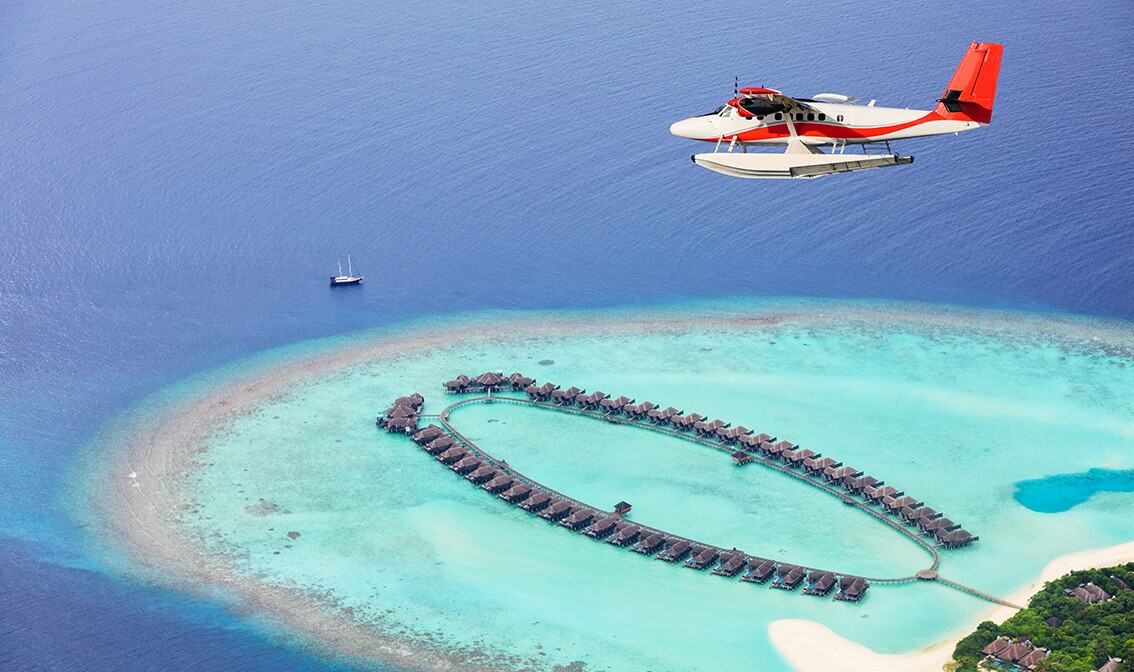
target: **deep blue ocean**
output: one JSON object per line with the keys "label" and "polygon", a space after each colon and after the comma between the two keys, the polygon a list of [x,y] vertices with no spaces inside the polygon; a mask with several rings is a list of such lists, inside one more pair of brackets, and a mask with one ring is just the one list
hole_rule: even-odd
{"label": "deep blue ocean", "polygon": [[[119,582],[101,571],[61,503],[73,461],[104,424],[163,385],[268,348],[429,315],[483,309],[589,308],[744,295],[887,298],[1134,318],[1134,115],[1126,109],[1134,91],[1134,6],[1126,0],[1067,2],[842,3],[502,2],[201,2],[5,0],[0,12],[0,669],[225,669],[306,670],[331,667],[263,639],[224,611],[162,590]],[[899,142],[895,148],[918,159],[910,166],[802,181],[740,180],[705,171],[688,160],[705,146],[669,135],[672,121],[713,110],[731,97],[733,78],[803,96],[836,91],[891,106],[932,108],[971,40],[1006,44],[992,126],[965,134]],[[325,279],[348,254],[366,279],[362,287],[331,292]]]}

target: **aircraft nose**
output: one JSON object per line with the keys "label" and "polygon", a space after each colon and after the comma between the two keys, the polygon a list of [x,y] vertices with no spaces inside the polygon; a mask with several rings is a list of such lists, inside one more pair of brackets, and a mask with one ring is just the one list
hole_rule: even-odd
{"label": "aircraft nose", "polygon": [[702,118],[695,117],[682,120],[672,124],[669,131],[675,136],[693,139],[702,139],[712,134],[707,121]]}

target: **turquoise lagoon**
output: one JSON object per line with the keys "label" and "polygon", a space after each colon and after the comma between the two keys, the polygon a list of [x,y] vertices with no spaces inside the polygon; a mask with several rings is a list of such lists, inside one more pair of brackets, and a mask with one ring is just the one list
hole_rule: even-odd
{"label": "turquoise lagoon", "polygon": [[[586,662],[585,670],[790,670],[768,641],[767,624],[783,618],[809,618],[882,653],[918,650],[972,625],[993,605],[937,583],[874,585],[861,604],[844,604],[698,573],[596,543],[517,510],[451,473],[404,438],[376,429],[373,416],[396,396],[421,391],[431,414],[454,402],[439,387],[450,377],[498,369],[698,412],[784,438],[856,467],[923,500],[981,538],[969,549],[942,552],[941,576],[1004,597],[1030,582],[1054,556],[1134,540],[1134,493],[1102,492],[1070,510],[1048,515],[1017,503],[1015,483],[1061,473],[1134,469],[1134,328],[1124,322],[900,304],[804,301],[740,301],[653,309],[536,315],[485,313],[296,346],[185,386],[189,397],[212,384],[316,351],[324,353],[372,340],[472,325],[493,325],[486,335],[347,366],[306,381],[233,422],[211,440],[191,483],[192,510],[183,523],[203,539],[203,551],[230,554],[250,578],[329,596],[334,608],[405,640],[523,666]],[[735,468],[725,454],[656,433],[541,409],[498,403],[454,409],[451,422],[479,445],[535,479],[598,507],[629,500],[633,520],[748,553],[870,576],[903,576],[929,565],[929,554],[890,528],[810,487],[758,465]],[[544,327],[559,320],[576,321],[564,331]],[[279,512],[264,516],[262,501],[274,504]]]}

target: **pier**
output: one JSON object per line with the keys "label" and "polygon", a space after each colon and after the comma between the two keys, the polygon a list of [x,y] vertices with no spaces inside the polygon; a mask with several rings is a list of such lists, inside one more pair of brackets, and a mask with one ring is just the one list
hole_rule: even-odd
{"label": "pier", "polygon": [[[388,431],[410,434],[423,449],[466,479],[513,505],[580,534],[643,554],[698,570],[712,569],[711,575],[732,577],[747,567],[740,581],[760,584],[775,576],[772,586],[792,591],[802,584],[806,595],[826,596],[838,586],[834,600],[859,601],[871,583],[895,584],[934,579],[980,598],[1011,607],[1019,607],[975,589],[940,578],[937,571],[941,558],[937,548],[959,548],[979,539],[931,508],[880,480],[813,451],[731,423],[658,405],[572,387],[565,390],[549,382],[538,386],[534,380],[515,373],[508,377],[497,371],[472,378],[462,375],[444,384],[448,394],[482,393],[448,405],[439,415],[422,415],[422,395],[401,397],[376,420]],[[748,555],[690,539],[624,519],[630,505],[621,501],[613,512],[587,504],[529,478],[480,449],[449,422],[452,412],[467,404],[500,402],[525,405],[576,414],[655,431],[726,453],[737,466],[758,463],[817,488],[866,513],[921,546],[931,557],[931,565],[907,577],[863,577]],[[436,418],[442,423],[417,430],[420,418]],[[499,395],[503,392],[523,392],[527,398]]]}

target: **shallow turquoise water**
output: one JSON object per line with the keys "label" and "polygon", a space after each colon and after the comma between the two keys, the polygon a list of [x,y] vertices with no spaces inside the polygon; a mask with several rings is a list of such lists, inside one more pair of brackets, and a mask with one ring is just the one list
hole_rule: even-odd
{"label": "shallow turquoise water", "polygon": [[[189,520],[215,550],[238,554],[244,572],[278,584],[331,592],[339,604],[386,631],[450,648],[564,664],[578,659],[607,670],[714,669],[751,666],[773,671],[789,669],[767,641],[766,624],[782,618],[812,619],[879,651],[901,652],[926,646],[980,617],[991,605],[937,584],[874,585],[863,604],[849,605],[695,573],[592,542],[507,506],[438,465],[408,440],[375,429],[373,414],[396,396],[421,391],[432,414],[454,400],[440,393],[440,383],[458,373],[517,369],[537,378],[684,408],[777,435],[854,466],[911,493],[981,537],[975,547],[943,553],[942,576],[1004,597],[1032,579],[1055,555],[1132,540],[1133,493],[1102,493],[1065,514],[1037,514],[1014,501],[1014,483],[1059,472],[1134,468],[1134,366],[1124,349],[1101,347],[1092,334],[1131,336],[1130,326],[1003,313],[941,313],[917,306],[903,307],[910,317],[879,322],[870,303],[766,302],[727,305],[761,315],[798,314],[782,324],[687,329],[675,320],[719,312],[721,305],[672,308],[674,327],[662,333],[616,329],[619,313],[595,314],[592,328],[566,336],[541,333],[538,320],[489,315],[460,318],[462,324],[503,321],[492,336],[355,366],[312,380],[237,421],[209,444]],[[632,501],[635,520],[716,544],[814,566],[872,575],[903,576],[929,564],[927,553],[897,533],[805,485],[756,465],[737,470],[726,455],[654,433],[513,404],[472,405],[453,411],[452,423],[487,450],[538,480],[597,506]],[[289,512],[261,517],[248,513],[262,498]],[[960,315],[980,328],[942,326]],[[309,345],[328,352],[336,340]]]}
{"label": "shallow turquoise water", "polygon": [[1014,499],[1024,506],[1034,511],[1045,513],[1060,513],[1087,501],[1097,493],[1108,492],[1125,493],[1134,491],[1134,470],[1120,471],[1101,469],[1092,469],[1084,473],[1054,475],[1045,478],[1025,481],[1016,484],[1017,488]]}

